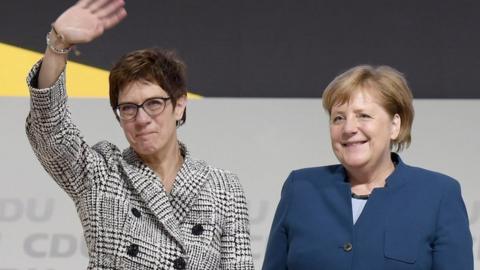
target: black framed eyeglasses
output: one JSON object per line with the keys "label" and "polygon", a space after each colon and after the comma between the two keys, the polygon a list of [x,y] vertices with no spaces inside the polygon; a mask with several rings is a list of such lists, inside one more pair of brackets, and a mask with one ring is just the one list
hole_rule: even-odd
{"label": "black framed eyeglasses", "polygon": [[166,106],[167,101],[172,97],[153,97],[145,100],[142,104],[128,103],[122,103],[117,105],[115,109],[115,113],[120,119],[125,120],[130,120],[135,119],[139,109],[141,108],[151,117],[155,116],[163,112]]}

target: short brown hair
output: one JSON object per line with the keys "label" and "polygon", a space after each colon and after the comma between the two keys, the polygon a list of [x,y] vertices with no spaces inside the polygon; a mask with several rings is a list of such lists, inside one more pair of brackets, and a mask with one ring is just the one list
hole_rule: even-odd
{"label": "short brown hair", "polygon": [[[109,88],[110,103],[113,110],[117,107],[119,94],[129,83],[137,81],[147,81],[158,85],[167,92],[171,99],[172,103],[175,107],[177,99],[187,94],[186,83],[186,66],[176,55],[173,51],[165,50],[157,48],[147,48],[149,49],[137,50],[129,53],[121,57],[111,70],[109,77]],[[179,124],[183,124],[186,119],[186,110],[185,110]]]}
{"label": "short brown hair", "polygon": [[403,74],[391,67],[387,66],[380,66],[376,67],[368,65],[361,65],[352,68],[336,77],[326,88],[322,96],[324,109],[330,114],[333,106],[344,104],[350,100],[354,92],[365,89],[377,96],[382,106],[392,117],[396,114],[400,115],[401,122],[400,131],[398,136],[391,144],[391,148],[400,151],[407,148],[411,142],[411,131],[414,115],[413,100],[413,96],[405,78]]}

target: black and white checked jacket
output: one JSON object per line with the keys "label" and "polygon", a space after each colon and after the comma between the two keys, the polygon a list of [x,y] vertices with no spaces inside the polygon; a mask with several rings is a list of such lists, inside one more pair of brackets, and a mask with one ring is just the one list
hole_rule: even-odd
{"label": "black and white checked jacket", "polygon": [[134,151],[130,148],[122,152],[113,144],[103,141],[91,147],[84,141],[78,129],[72,122],[67,104],[64,72],[50,89],[35,89],[40,62],[32,68],[27,80],[31,95],[31,110],[27,118],[26,127],[28,137],[36,155],[45,169],[74,201],[82,224],[89,254],[88,269],[221,269],[253,269],[253,264],[250,245],[248,213],[244,194],[238,179],[234,174],[210,166],[204,162],[192,159],[184,147],[185,161],[177,175],[170,196],[165,192],[159,179],[153,171],[140,160]]}

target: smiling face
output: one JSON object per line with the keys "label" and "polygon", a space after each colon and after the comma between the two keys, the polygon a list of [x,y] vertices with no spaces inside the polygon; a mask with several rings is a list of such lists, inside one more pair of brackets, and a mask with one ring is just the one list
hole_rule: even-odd
{"label": "smiling face", "polygon": [[359,89],[352,93],[349,101],[343,104],[337,104],[333,106],[330,115],[330,132],[332,147],[335,154],[339,161],[345,166],[348,171],[359,169],[373,172],[374,171],[381,170],[391,162],[390,155],[392,140],[396,139],[399,133],[400,127],[400,118],[397,114],[393,116],[389,115],[371,92],[375,90]]}
{"label": "smiling face", "polygon": [[[120,123],[126,137],[130,145],[140,157],[147,157],[157,155],[163,156],[169,149],[173,149],[177,144],[176,125],[176,121],[180,120],[186,105],[186,97],[183,96],[177,99],[175,107],[170,100],[168,100],[163,111],[157,115],[151,116],[147,114],[143,108],[139,109],[135,118],[131,120],[125,120],[121,119]],[[118,104],[127,103],[141,104],[146,100],[155,97],[168,97],[167,92],[162,89],[159,85],[144,81],[136,81],[128,84],[125,88],[120,91],[118,99]]]}

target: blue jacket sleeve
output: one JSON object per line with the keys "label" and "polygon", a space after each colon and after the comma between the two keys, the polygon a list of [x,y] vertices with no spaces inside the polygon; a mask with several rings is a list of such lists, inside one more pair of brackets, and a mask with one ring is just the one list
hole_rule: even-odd
{"label": "blue jacket sleeve", "polygon": [[473,260],[472,239],[470,231],[468,218],[465,206],[461,194],[460,186],[457,181],[453,181],[447,187],[441,200],[439,212],[438,213],[436,229],[436,236],[433,247],[433,270],[440,270],[455,269],[462,270],[473,270]]}
{"label": "blue jacket sleeve", "polygon": [[289,247],[288,242],[287,218],[289,203],[290,203],[293,186],[292,184],[294,172],[291,172],[284,184],[282,190],[280,201],[277,207],[273,222],[271,228],[268,242],[263,264],[262,270],[287,270],[287,256]]}

